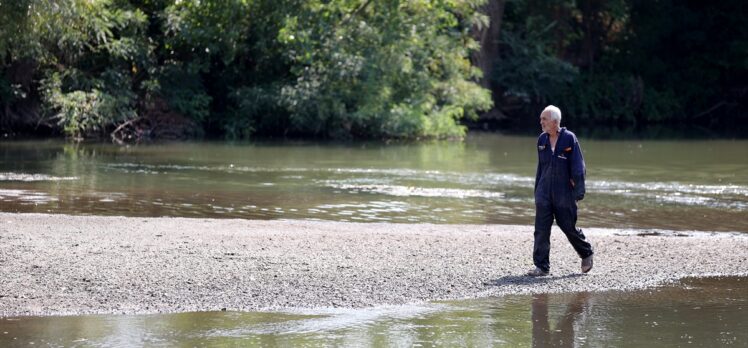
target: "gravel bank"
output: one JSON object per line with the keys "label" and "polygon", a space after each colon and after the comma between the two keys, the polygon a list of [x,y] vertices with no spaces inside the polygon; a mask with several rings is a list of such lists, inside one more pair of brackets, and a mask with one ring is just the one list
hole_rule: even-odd
{"label": "gravel bank", "polygon": [[228,220],[165,218],[89,217],[80,216],[0,213],[0,316],[99,313],[141,313],[222,310],[261,310],[300,307],[363,307],[384,304],[405,304],[427,300],[482,297],[519,293],[621,290],[637,289],[670,282],[687,276],[748,275],[748,233],[667,233],[657,235],[644,231],[593,229],[585,230],[596,251],[595,266],[589,275],[579,275],[579,260],[561,232],[554,227],[551,256],[552,276],[531,279],[522,275],[531,267],[532,226],[499,225],[362,224],[331,222]]}

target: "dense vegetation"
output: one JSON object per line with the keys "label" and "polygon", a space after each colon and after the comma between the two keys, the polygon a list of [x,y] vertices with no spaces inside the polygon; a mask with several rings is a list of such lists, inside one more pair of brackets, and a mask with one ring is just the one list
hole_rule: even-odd
{"label": "dense vegetation", "polygon": [[511,121],[537,114],[538,106],[554,102],[578,120],[631,124],[693,121],[725,125],[745,116],[748,70],[748,29],[743,1],[707,2],[666,0],[518,0],[514,1],[448,0],[35,0],[0,0],[0,130],[5,134],[63,134],[72,138],[110,137],[117,142],[213,135],[236,139],[257,136],[304,136],[346,138],[396,138],[459,137],[465,134],[464,119]]}
{"label": "dense vegetation", "polygon": [[540,105],[551,102],[560,106],[579,123],[619,125],[620,126],[693,124],[715,129],[734,126],[748,120],[748,3],[740,0],[715,1],[649,0],[523,0],[507,1],[503,15],[501,58],[497,60],[494,88],[502,93],[502,100],[497,102],[499,109],[507,110],[508,115],[517,115],[516,109],[534,114]]}

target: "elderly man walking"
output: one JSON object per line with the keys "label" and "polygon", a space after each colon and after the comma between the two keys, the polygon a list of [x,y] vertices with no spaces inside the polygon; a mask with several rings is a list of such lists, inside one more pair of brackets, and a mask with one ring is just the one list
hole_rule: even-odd
{"label": "elderly man walking", "polygon": [[543,132],[537,140],[538,162],[535,183],[535,203],[536,207],[533,260],[536,267],[528,272],[528,276],[547,276],[550,271],[550,233],[554,219],[581,259],[581,272],[588,273],[593,266],[593,250],[581,230],[576,228],[577,214],[577,201],[584,199],[586,169],[581,149],[575,134],[560,125],[561,119],[561,111],[557,106],[549,105],[540,114],[540,123]]}

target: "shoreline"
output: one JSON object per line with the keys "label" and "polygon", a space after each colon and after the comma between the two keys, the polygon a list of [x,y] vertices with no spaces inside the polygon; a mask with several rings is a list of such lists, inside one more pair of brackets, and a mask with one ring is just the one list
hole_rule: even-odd
{"label": "shoreline", "polygon": [[256,311],[342,307],[351,308],[422,303],[426,301],[480,298],[516,294],[622,290],[635,290],[671,283],[687,277],[727,276],[748,276],[748,233],[700,232],[592,228],[583,230],[595,249],[595,266],[589,275],[580,275],[578,258],[558,228],[552,229],[551,276],[538,279],[523,276],[532,266],[532,226],[500,225],[451,225],[330,222],[298,220],[249,220],[227,219],[113,217],[0,213],[0,317],[41,315],[136,314],[231,310]]}

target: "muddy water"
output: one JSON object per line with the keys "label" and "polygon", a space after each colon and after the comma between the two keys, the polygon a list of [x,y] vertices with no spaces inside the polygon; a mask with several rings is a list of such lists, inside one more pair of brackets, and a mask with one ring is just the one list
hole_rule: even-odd
{"label": "muddy water", "polygon": [[[534,215],[533,186],[537,152],[534,138],[491,134],[473,134],[464,142],[441,142],[406,144],[365,143],[342,144],[297,142],[236,144],[218,143],[182,143],[129,147],[95,144],[74,145],[62,142],[0,142],[0,211],[104,215],[214,217],[258,219],[315,219],[341,221],[385,221],[407,223],[479,223],[532,224]],[[748,147],[748,141],[613,141],[587,140],[580,136],[588,167],[588,195],[580,207],[580,226],[739,231],[748,232]]]}
{"label": "muddy water", "polygon": [[466,346],[603,347],[679,347],[683,346],[704,347],[728,346],[743,347],[748,346],[748,278],[733,278],[686,279],[683,283],[643,291],[509,296],[499,298],[353,310],[307,310],[290,313],[268,312],[243,313],[217,312],[145,315],[0,318],[0,346],[73,347],[132,347],[149,346],[159,347],[308,346],[358,346],[393,347]]}

